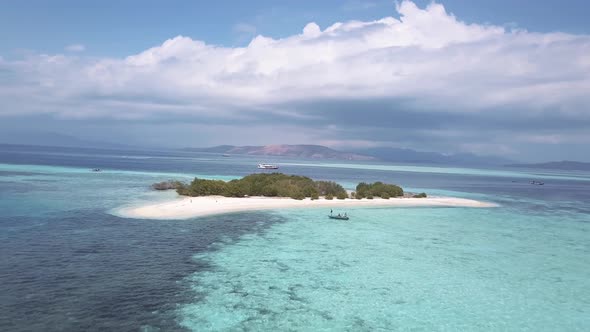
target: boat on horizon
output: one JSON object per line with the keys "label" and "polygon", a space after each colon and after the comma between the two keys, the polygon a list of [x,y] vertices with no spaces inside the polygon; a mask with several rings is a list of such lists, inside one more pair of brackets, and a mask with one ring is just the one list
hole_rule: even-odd
{"label": "boat on horizon", "polygon": [[260,163],[262,164],[258,164],[257,168],[260,169],[278,169],[279,167],[278,165],[270,164]]}

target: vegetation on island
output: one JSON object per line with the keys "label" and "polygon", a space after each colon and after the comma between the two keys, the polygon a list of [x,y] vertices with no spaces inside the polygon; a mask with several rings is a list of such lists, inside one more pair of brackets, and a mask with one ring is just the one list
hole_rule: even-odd
{"label": "vegetation on island", "polygon": [[227,182],[220,180],[208,180],[195,178],[190,184],[179,187],[177,191],[180,195],[191,196],[198,196],[219,195],[229,197],[259,196],[276,197],[290,197],[296,199],[303,199],[307,197],[313,199],[317,199],[321,196],[343,199],[348,197],[346,190],[340,185],[334,182],[328,181],[315,181],[305,176],[287,175],[280,173],[263,173],[248,175],[241,179],[237,179]]}
{"label": "vegetation on island", "polygon": [[427,194],[423,192],[422,193],[416,194],[411,197],[415,198],[426,198],[427,196]]}
{"label": "vegetation on island", "polygon": [[152,188],[156,190],[164,190],[177,189],[185,185],[180,181],[168,180],[169,181],[165,181],[157,183],[152,184]]}
{"label": "vegetation on island", "polygon": [[[216,195],[230,197],[264,196],[269,197],[289,197],[295,199],[302,199],[306,198],[317,199],[321,196],[328,200],[349,198],[349,194],[340,184],[330,181],[315,181],[308,177],[295,175],[288,175],[280,173],[260,173],[246,176],[241,179],[236,179],[229,181],[200,179],[196,178],[188,185],[177,181],[170,181],[157,183],[151,186],[156,190],[176,189],[178,194],[191,197]],[[350,198],[363,199],[372,199],[376,197],[386,199],[404,196],[404,191],[400,186],[380,182],[370,183],[361,182],[356,187],[356,192],[350,193]],[[426,197],[425,193],[414,196],[425,195],[419,197]]]}
{"label": "vegetation on island", "polygon": [[364,198],[371,199],[375,197],[379,197],[384,199],[388,199],[392,197],[399,197],[404,195],[404,192],[402,188],[396,185],[381,183],[383,182],[377,182],[370,184],[362,182],[357,185],[355,194],[355,198],[360,199]]}

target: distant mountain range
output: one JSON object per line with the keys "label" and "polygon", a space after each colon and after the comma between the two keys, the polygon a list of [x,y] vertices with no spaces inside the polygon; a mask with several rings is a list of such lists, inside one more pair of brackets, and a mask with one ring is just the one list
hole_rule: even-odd
{"label": "distant mountain range", "polygon": [[316,145],[276,145],[254,146],[244,146],[223,145],[207,148],[186,148],[182,150],[186,151],[231,154],[250,155],[273,156],[278,156],[296,158],[321,159],[352,160],[362,161],[377,160],[372,156],[364,155],[355,153],[338,151],[324,146]]}
{"label": "distant mountain range", "polygon": [[510,167],[533,168],[542,169],[568,170],[590,170],[590,163],[586,162],[568,161],[558,161],[556,162],[552,162],[529,164],[510,164],[505,166]]}
{"label": "distant mountain range", "polygon": [[468,153],[454,154],[445,154],[434,152],[423,152],[410,149],[396,148],[371,148],[357,151],[359,153],[372,156],[384,161],[392,162],[411,163],[441,164],[450,165],[503,165],[512,162],[511,160],[499,157],[491,156],[482,156]]}
{"label": "distant mountain range", "polygon": [[[295,158],[338,160],[369,161],[380,161],[404,163],[476,166],[504,166],[509,167],[566,170],[590,170],[590,162],[566,161],[559,161],[540,163],[515,163],[509,159],[493,156],[483,156],[469,153],[451,154],[445,154],[434,152],[423,152],[410,149],[398,148],[371,148],[342,151],[319,145],[281,145],[247,146],[221,145],[216,147],[198,148],[185,148],[180,150],[188,151],[226,154],[272,156]],[[52,132],[35,132],[13,131],[0,131],[0,144],[9,144],[43,146],[96,148],[109,149],[141,149],[141,147],[131,145],[116,143],[83,139],[73,136]]]}
{"label": "distant mountain range", "polygon": [[472,154],[461,154],[445,155],[440,153],[430,152],[421,152],[409,149],[391,148],[376,148],[353,151],[339,151],[324,146],[316,145],[277,145],[255,146],[244,146],[222,145],[208,148],[184,148],[185,151],[216,153],[225,154],[256,155],[269,156],[280,156],[296,158],[323,159],[348,160],[367,161],[376,160],[392,162],[415,163],[475,165],[503,165],[512,161],[503,158],[497,157],[480,156]]}

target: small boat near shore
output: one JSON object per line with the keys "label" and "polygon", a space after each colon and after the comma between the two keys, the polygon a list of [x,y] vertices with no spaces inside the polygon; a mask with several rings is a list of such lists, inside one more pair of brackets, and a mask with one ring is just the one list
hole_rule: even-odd
{"label": "small boat near shore", "polygon": [[270,164],[260,163],[262,164],[258,164],[257,168],[260,169],[278,169],[279,167],[278,165]]}
{"label": "small boat near shore", "polygon": [[345,220],[349,220],[349,217],[345,214],[346,215],[342,215],[338,214],[339,215],[329,215],[329,218],[332,219]]}

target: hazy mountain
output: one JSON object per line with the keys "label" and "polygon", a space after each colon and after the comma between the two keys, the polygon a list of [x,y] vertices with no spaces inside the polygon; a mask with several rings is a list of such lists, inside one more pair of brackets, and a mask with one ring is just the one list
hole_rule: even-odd
{"label": "hazy mountain", "polygon": [[568,170],[590,170],[590,163],[586,162],[568,161],[556,161],[554,162],[539,163],[529,164],[510,164],[505,166],[510,167],[535,168],[541,169],[545,169]]}
{"label": "hazy mountain", "polygon": [[321,159],[358,160],[375,160],[375,157],[349,152],[338,151],[324,146],[314,145],[276,145],[254,146],[240,146],[223,145],[207,148],[185,148],[184,151],[205,152],[229,154],[252,155],[275,156],[280,156],[296,158]]}
{"label": "hazy mountain", "polygon": [[324,159],[357,160],[378,160],[391,162],[414,163],[440,164],[453,165],[504,165],[513,161],[504,158],[491,156],[481,156],[467,153],[447,155],[435,152],[422,152],[409,149],[395,148],[372,148],[345,152],[332,149],[324,146],[314,145],[281,145],[247,146],[219,145],[219,146],[204,148],[185,148],[184,151],[205,152],[227,154],[281,156],[297,158]]}
{"label": "hazy mountain", "polygon": [[356,150],[359,153],[372,156],[384,161],[394,162],[413,163],[444,164],[469,165],[503,165],[512,162],[511,160],[499,157],[491,156],[481,156],[469,153],[453,154],[448,155],[435,152],[421,152],[410,149],[396,148],[368,148],[370,149]]}
{"label": "hazy mountain", "polygon": [[81,139],[77,137],[53,132],[31,132],[13,131],[11,132],[5,131],[0,133],[0,144],[30,145],[39,146],[72,147],[87,147],[94,148],[117,149],[121,149],[134,148],[128,145],[115,143]]}

